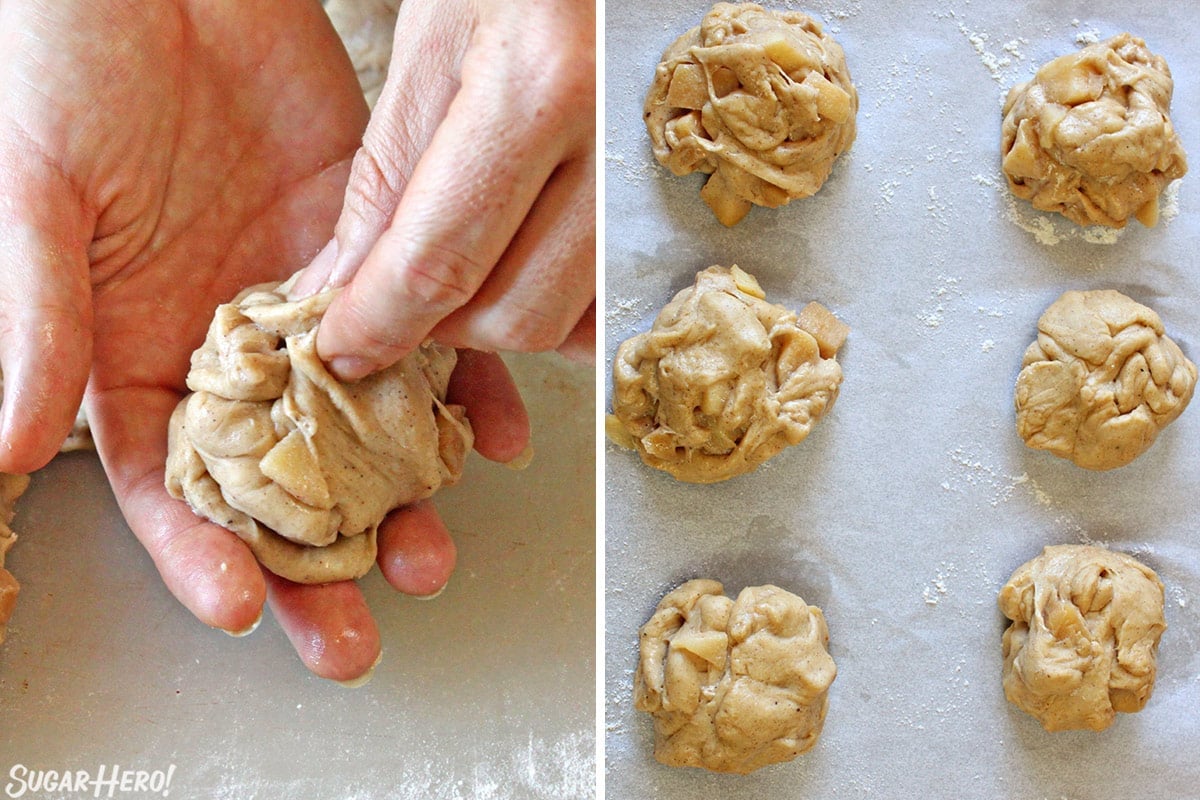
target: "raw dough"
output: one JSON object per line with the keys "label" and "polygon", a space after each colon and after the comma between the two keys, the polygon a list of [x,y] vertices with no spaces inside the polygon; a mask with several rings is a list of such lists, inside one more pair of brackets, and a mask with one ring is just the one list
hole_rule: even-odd
{"label": "raw dough", "polygon": [[999,609],[1013,622],[1003,635],[1003,684],[1007,700],[1036,718],[1049,732],[1074,729],[1104,730],[1112,723],[1116,712],[1139,712],[1149,699],[1155,681],[1157,644],[1164,630],[1164,589],[1155,572],[1127,555],[1091,545],[1047,546],[1041,555],[1017,569],[999,594]]}
{"label": "raw dough", "polygon": [[1164,332],[1163,324],[1155,312],[1116,291],[1067,291],[1039,319],[1037,340],[1026,350],[1015,390],[1017,431],[1030,447],[1043,449],[1091,470],[1105,470],[1124,466],[1150,447],[1161,429],[1180,415],[1192,397],[1198,370]]}
{"label": "raw dough", "polygon": [[375,107],[386,79],[393,48],[393,40],[400,0],[322,0],[325,10],[343,42],[354,66],[368,106]]}
{"label": "raw dough", "polygon": [[7,624],[13,612],[19,592],[19,584],[10,572],[4,568],[6,554],[18,538],[9,526],[15,513],[15,503],[27,487],[30,479],[27,475],[17,475],[0,473],[0,644],[5,640]]}
{"label": "raw dough", "polygon": [[1187,173],[1186,157],[1168,114],[1174,84],[1165,60],[1149,51],[1143,40],[1125,33],[1046,63],[1031,81],[1011,88],[1004,106],[1001,149],[1003,170],[1014,193],[1041,210],[1058,212],[1078,224],[1124,227],[1131,216],[1150,227],[1158,221],[1158,196],[1169,182]]}
{"label": "raw dough", "polygon": [[315,352],[316,328],[335,291],[288,303],[290,283],[253,286],[217,309],[205,343],[193,355],[187,382],[193,392],[182,400],[171,418],[166,483],[171,495],[187,500],[197,513],[239,534],[266,568],[295,582],[318,583],[360,577],[374,563],[376,528],[389,510],[422,499],[457,481],[474,437],[461,407],[445,404],[445,391],[457,357],[452,349],[429,343],[388,369],[348,386],[331,377]]}
{"label": "raw dough", "polygon": [[853,144],[858,98],[848,72],[842,48],[811,18],[797,11],[769,11],[756,4],[717,3],[698,26],[686,32],[664,52],[645,102],[644,115],[656,159],[678,176],[697,171],[711,174],[701,193],[721,223],[731,227],[745,216],[752,204],[774,208],[817,192],[830,174],[835,159]]}
{"label": "raw dough", "polygon": [[614,412],[607,429],[616,442],[636,449],[646,463],[691,483],[712,483],[748,472],[780,451],[803,440],[817,420],[835,403],[843,373],[835,357],[849,330],[819,303],[811,303],[799,314],[768,302],[755,278],[736,267],[713,266],[697,274],[694,286],[680,292],[659,314],[651,330],[621,343],[614,360]]}
{"label": "raw dough", "polygon": [[687,582],[664,597],[640,633],[640,656],[635,678],[634,706],[653,715],[656,735],[655,757],[666,765],[703,767],[712,771],[745,774],[769,764],[790,760],[814,746],[822,728],[828,706],[828,690],[836,675],[836,667],[827,650],[828,632],[822,611],[783,589],[769,585],[743,589],[735,601],[725,596],[721,583],[698,578]]}

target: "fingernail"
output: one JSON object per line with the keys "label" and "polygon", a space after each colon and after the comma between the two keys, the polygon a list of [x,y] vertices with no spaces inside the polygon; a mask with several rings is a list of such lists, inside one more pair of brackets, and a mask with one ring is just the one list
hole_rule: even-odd
{"label": "fingernail", "polygon": [[506,467],[516,471],[524,470],[530,465],[534,458],[534,448],[530,442],[516,457],[504,463]]}
{"label": "fingernail", "polygon": [[351,356],[337,356],[330,360],[328,365],[331,373],[339,380],[345,383],[355,382],[369,375],[374,369],[374,365],[364,359]]}
{"label": "fingernail", "polygon": [[235,638],[242,638],[250,635],[258,628],[262,621],[263,617],[263,612],[260,610],[258,617],[245,629],[238,631],[233,631],[222,629],[221,630],[228,635]]}
{"label": "fingernail", "polygon": [[382,649],[371,667],[361,676],[351,679],[343,681],[333,681],[346,688],[354,689],[359,688],[369,682],[372,678],[376,669],[382,661]]}
{"label": "fingernail", "polygon": [[330,277],[336,261],[337,253],[336,238],[325,245],[312,260],[308,266],[301,271],[298,278],[288,291],[287,298],[291,301],[303,299],[316,293],[328,287]]}
{"label": "fingernail", "polygon": [[444,593],[448,585],[448,579],[447,582],[443,583],[440,587],[431,593],[420,595],[409,595],[414,599],[424,601],[432,600]]}

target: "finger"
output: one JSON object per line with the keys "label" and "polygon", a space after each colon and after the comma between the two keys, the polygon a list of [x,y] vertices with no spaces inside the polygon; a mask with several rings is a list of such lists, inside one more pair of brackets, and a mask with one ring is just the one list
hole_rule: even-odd
{"label": "finger", "polygon": [[344,285],[362,263],[370,249],[391,223],[401,196],[421,155],[428,145],[459,88],[459,59],[471,34],[470,13],[446,13],[445,3],[411,2],[400,6],[388,76],[354,160],[334,238],[297,279],[292,296],[303,297],[324,288]]}
{"label": "finger", "polygon": [[464,406],[475,434],[474,449],[489,460],[505,463],[515,460],[523,454],[530,441],[530,421],[518,389],[502,359],[496,354],[462,349],[458,354],[458,363],[451,376],[447,392],[447,402]]}
{"label": "finger", "polygon": [[558,347],[558,351],[572,361],[587,364],[595,363],[595,343],[596,339],[595,326],[596,307],[594,301],[588,308],[564,342]]}
{"label": "finger", "polygon": [[91,233],[80,209],[82,204],[64,177],[25,149],[11,143],[13,138],[0,130],[0,368],[4,376],[4,396],[0,412],[0,472],[27,473],[46,465],[69,434],[86,384],[91,360],[91,298],[86,248]]}
{"label": "finger", "polygon": [[318,333],[318,351],[339,377],[351,381],[392,363],[417,346],[438,321],[471,299],[506,248],[555,168],[563,160],[569,143],[558,125],[545,120],[562,112],[553,101],[542,98],[526,74],[511,74],[519,65],[497,58],[487,78],[464,83],[406,186],[390,226],[381,235],[344,291],[331,306]]}
{"label": "finger", "polygon": [[317,676],[341,682],[356,682],[368,678],[381,657],[381,646],[379,632],[358,586],[351,581],[314,585],[297,584],[266,571],[269,604],[271,609],[305,666]]}
{"label": "finger", "polygon": [[434,326],[431,337],[447,345],[487,350],[535,352],[557,349],[567,339],[594,300],[596,288],[595,179],[593,158],[581,158],[561,166],[547,183],[507,250],[471,300]]}
{"label": "finger", "polygon": [[89,398],[89,414],[98,451],[123,514],[134,533],[149,554],[171,593],[203,623],[234,633],[249,632],[259,620],[267,593],[261,569],[245,544],[227,529],[199,519],[185,503],[169,496],[164,486],[168,419],[180,397],[176,392],[164,389],[120,388],[97,393]]}
{"label": "finger", "polygon": [[440,593],[449,579],[456,565],[456,546],[432,503],[428,501],[422,501],[391,512],[380,525],[378,535],[379,552],[377,562],[386,580],[400,592],[418,597],[432,597]]}

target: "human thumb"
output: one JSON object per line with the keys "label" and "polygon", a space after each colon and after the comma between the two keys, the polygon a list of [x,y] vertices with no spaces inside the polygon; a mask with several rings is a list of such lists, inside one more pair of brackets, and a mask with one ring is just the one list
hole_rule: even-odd
{"label": "human thumb", "polygon": [[85,229],[81,203],[65,177],[46,162],[0,144],[0,368],[3,374],[3,402],[0,406],[0,472],[26,473],[42,467],[55,455],[70,431],[87,381],[91,359],[91,301]]}

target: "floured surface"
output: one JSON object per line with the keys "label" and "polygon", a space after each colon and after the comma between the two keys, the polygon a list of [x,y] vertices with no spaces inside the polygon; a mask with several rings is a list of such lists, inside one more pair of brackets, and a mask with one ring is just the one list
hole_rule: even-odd
{"label": "floured surface", "polygon": [[[380,626],[385,658],[368,685],[352,691],[308,674],[270,614],[247,639],[234,639],[198,624],[169,594],[124,523],[94,455],[68,454],[37,474],[17,509],[21,543],[8,558],[24,587],[0,662],[0,794],[16,764],[40,770],[163,769],[176,765],[168,796],[220,800],[307,800],[314,798],[425,800],[591,798],[594,779],[595,569],[592,371],[548,354],[510,360],[531,412],[536,456],[524,473],[469,456],[463,481],[434,499],[458,545],[458,568],[442,596],[423,602],[396,595],[374,570],[362,583]],[[74,799],[88,794],[64,792],[36,796]]]}
{"label": "floured surface", "polygon": [[[1189,409],[1130,467],[1098,475],[1024,446],[1015,432],[1013,390],[1023,353],[1045,308],[1066,289],[1114,288],[1156,309],[1170,334],[1193,359],[1200,355],[1200,287],[1195,254],[1200,244],[1200,176],[1192,174],[1167,190],[1158,228],[1083,229],[1011,197],[1000,172],[999,139],[1003,93],[1053,57],[1129,29],[1167,59],[1175,78],[1175,124],[1193,160],[1200,157],[1200,125],[1185,111],[1200,104],[1200,58],[1187,35],[1200,18],[1182,6],[1164,20],[1113,2],[1029,2],[1014,6],[950,0],[875,5],[842,0],[776,4],[813,13],[841,42],[860,97],[857,140],[818,194],[776,210],[755,209],[733,230],[722,229],[696,194],[701,177],[676,178],[655,163],[641,119],[642,101],[661,51],[705,10],[676,0],[610,0],[607,6],[606,191],[607,241],[606,369],[620,340],[648,328],[658,308],[710,263],[735,263],[756,276],[772,301],[795,307],[815,297],[852,328],[840,357],[845,377],[837,404],[808,438],[749,475],[708,487],[681,484],[614,446],[607,447],[606,784],[609,798],[688,798],[715,791],[724,797],[920,797],[948,785],[962,798],[1192,797],[1200,774],[1200,645],[1200,544],[1194,498],[1200,494],[1200,411]],[[797,760],[738,778],[665,767],[654,761],[652,723],[631,707],[638,629],[666,591],[698,575],[722,580],[728,591],[773,582],[825,610],[838,671],[821,740]],[[1001,616],[995,596],[1012,571],[1051,543],[1098,542],[1129,552],[1156,570],[1166,587],[1166,620],[1155,692],[1143,712],[1120,717],[1108,731],[1051,734],[1005,701],[1001,685]]]}

